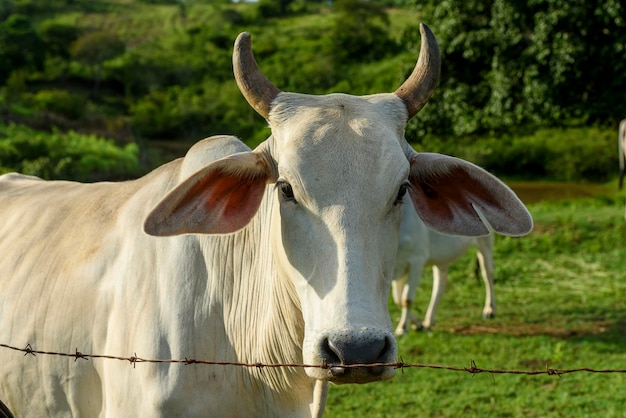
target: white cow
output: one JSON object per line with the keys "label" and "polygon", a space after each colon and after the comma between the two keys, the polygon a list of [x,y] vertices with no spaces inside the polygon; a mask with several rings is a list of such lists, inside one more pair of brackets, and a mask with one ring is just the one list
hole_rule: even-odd
{"label": "white cow", "polygon": [[[625,165],[626,147],[626,118],[620,122],[618,132],[618,146],[619,168],[619,189],[621,190],[623,185],[623,181],[626,171]],[[625,207],[625,220],[626,218],[626,205]]]}
{"label": "white cow", "polygon": [[443,155],[414,152],[403,137],[406,122],[424,106],[438,81],[440,54],[432,32],[422,25],[422,45],[416,69],[395,93],[358,97],[342,94],[314,96],[279,91],[260,71],[252,54],[249,33],[238,36],[233,57],[236,82],[250,105],[268,121],[273,135],[252,151],[235,137],[221,136],[198,142],[186,155],[137,180],[121,183],[80,184],[66,181],[48,182],[14,173],[0,177],[0,277],[2,281],[0,308],[0,342],[48,350],[157,358],[319,365],[327,367],[240,368],[219,366],[141,363],[134,368],[126,362],[100,359],[86,361],[39,355],[34,358],[6,350],[0,352],[0,396],[18,416],[153,417],[195,416],[296,417],[322,414],[329,383],[364,383],[391,378],[396,373],[392,365],[349,367],[345,365],[396,362],[397,349],[387,305],[396,248],[387,244],[396,241],[401,215],[399,202],[407,190],[417,211],[428,225],[450,234],[482,235],[491,230],[523,235],[532,228],[532,217],[513,192],[499,180],[470,163]]}
{"label": "white cow", "polygon": [[[401,309],[401,318],[395,331],[396,335],[404,335],[410,328],[417,329],[428,329],[434,325],[436,309],[443,294],[447,281],[449,264],[465,254],[470,247],[476,247],[478,259],[486,290],[485,305],[483,309],[483,318],[491,318],[495,314],[493,249],[494,239],[493,234],[475,237],[442,234],[427,227],[410,205],[404,204],[402,211],[402,220],[400,225],[398,247],[392,285],[392,293],[394,301]],[[412,314],[411,307],[423,270],[426,265],[433,265],[433,283],[431,299],[422,323]]]}

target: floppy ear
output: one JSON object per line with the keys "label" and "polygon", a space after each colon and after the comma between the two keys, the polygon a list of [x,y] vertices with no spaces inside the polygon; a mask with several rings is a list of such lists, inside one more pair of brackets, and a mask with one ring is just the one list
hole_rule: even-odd
{"label": "floppy ear", "polygon": [[217,234],[234,232],[244,227],[257,212],[264,194],[269,175],[269,171],[260,153],[252,152],[242,152],[217,160],[190,176],[162,199],[147,217],[144,223],[144,231],[150,235],[167,236],[191,233]]}
{"label": "floppy ear", "polygon": [[497,178],[475,165],[460,159],[439,154],[429,153],[413,153],[409,158],[411,169],[409,179],[411,186],[409,193],[414,206],[420,217],[426,225],[440,232],[455,235],[476,236],[485,235],[493,231],[505,235],[517,236],[527,234],[532,230],[533,222],[529,212],[512,190]]}

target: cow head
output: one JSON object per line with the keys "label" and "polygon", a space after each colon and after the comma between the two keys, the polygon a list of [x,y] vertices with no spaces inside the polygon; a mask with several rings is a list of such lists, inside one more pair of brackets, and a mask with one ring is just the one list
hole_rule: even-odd
{"label": "cow head", "polygon": [[481,235],[493,231],[513,235],[524,234],[532,228],[532,221],[526,209],[509,188],[485,171],[465,161],[437,154],[415,153],[404,138],[405,125],[426,103],[438,81],[440,66],[439,50],[431,30],[421,25],[422,41],[419,59],[411,76],[393,93],[357,97],[343,94],[313,96],[279,91],[260,71],[252,53],[249,33],[240,34],[235,44],[234,69],[239,88],[251,106],[269,122],[273,135],[253,151],[236,154],[210,164],[182,183],[162,201],[146,220],[145,230],[152,235],[170,235],[184,233],[229,233],[244,227],[256,213],[266,190],[276,194],[273,210],[273,250],[279,274],[291,282],[299,299],[305,324],[303,359],[306,364],[327,364],[329,368],[306,368],[307,374],[313,378],[341,383],[359,383],[389,378],[396,373],[392,366],[346,367],[355,364],[393,363],[398,360],[387,304],[394,264],[403,197],[407,193],[420,216],[428,226],[446,233],[462,235]]}

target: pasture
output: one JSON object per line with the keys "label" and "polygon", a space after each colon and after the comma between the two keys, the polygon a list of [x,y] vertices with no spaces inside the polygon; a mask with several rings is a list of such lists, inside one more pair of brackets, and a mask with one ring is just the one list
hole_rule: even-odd
{"label": "pasture", "polygon": [[[474,277],[474,251],[451,266],[448,287],[438,311],[438,322],[431,333],[413,332],[399,339],[399,354],[403,362],[469,367],[472,360],[482,369],[532,370],[588,368],[603,369],[626,369],[626,227],[623,216],[623,196],[617,193],[608,196],[531,204],[529,208],[535,220],[535,229],[529,236],[521,238],[497,237],[495,248],[497,313],[495,319],[483,321],[481,315],[484,293],[482,281]],[[558,376],[539,375],[535,376],[460,372],[417,368],[407,368],[390,381],[367,385],[331,386],[326,413],[327,417],[430,417],[536,417],[589,416],[622,417],[626,403],[626,374],[594,374],[580,372]],[[426,269],[413,307],[422,316],[430,298],[431,269]],[[391,302],[392,320],[397,321],[400,313]]]}

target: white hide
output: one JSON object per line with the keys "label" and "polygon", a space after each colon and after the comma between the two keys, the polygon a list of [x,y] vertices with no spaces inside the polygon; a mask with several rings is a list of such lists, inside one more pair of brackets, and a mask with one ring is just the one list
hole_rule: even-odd
{"label": "white hide", "polygon": [[[435,324],[436,311],[446,286],[449,265],[463,255],[472,247],[476,247],[478,259],[485,287],[485,302],[483,310],[483,318],[492,318],[495,314],[494,277],[493,249],[494,239],[493,234],[475,237],[442,234],[427,227],[421,220],[411,205],[406,202],[403,207],[399,234],[398,249],[392,285],[392,294],[395,302],[401,309],[401,317],[395,331],[395,335],[403,335],[410,329],[428,329]],[[423,270],[427,266],[433,266],[433,284],[431,298],[423,321],[419,321],[411,309]]]}
{"label": "white hide", "polygon": [[129,363],[102,359],[85,361],[49,356],[25,357],[20,353],[0,349],[0,396],[18,416],[151,417],[198,416],[293,417],[322,415],[328,389],[327,383],[364,383],[391,378],[396,373],[393,366],[349,368],[344,365],[397,362],[397,350],[387,306],[396,253],[395,245],[401,218],[400,201],[407,190],[415,208],[430,227],[456,234],[479,235],[488,229],[520,235],[532,229],[532,219],[520,201],[504,184],[472,164],[443,155],[414,153],[404,138],[408,101],[393,93],[359,97],[340,94],[313,96],[280,92],[272,101],[267,119],[273,135],[252,152],[235,137],[221,136],[200,141],[184,156],[135,181],[87,184],[61,181],[45,181],[15,174],[0,176],[0,265],[2,296],[0,303],[0,342],[43,350],[90,353],[147,358],[326,365],[331,368],[248,368],[199,365]]}

